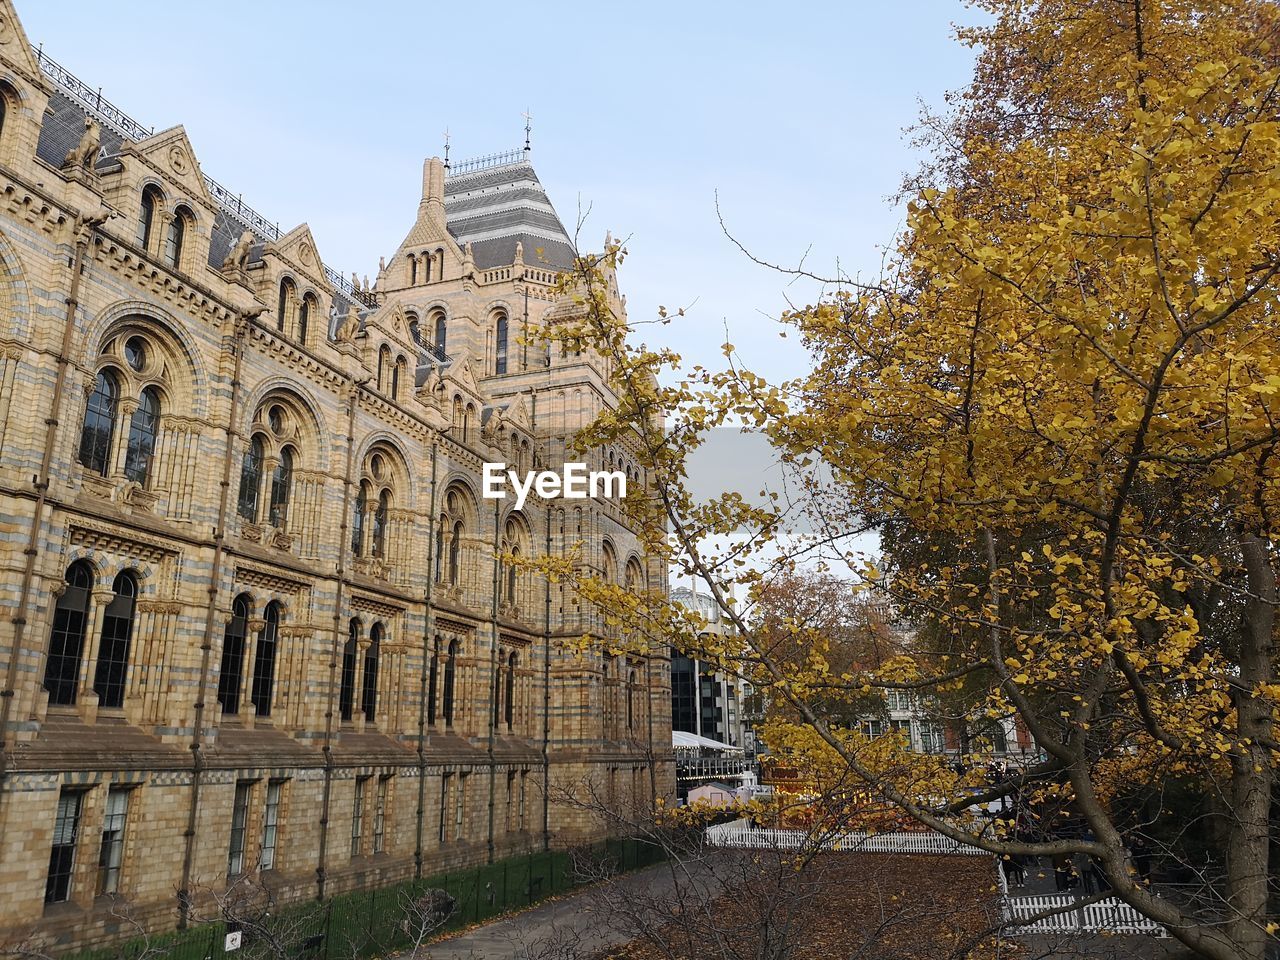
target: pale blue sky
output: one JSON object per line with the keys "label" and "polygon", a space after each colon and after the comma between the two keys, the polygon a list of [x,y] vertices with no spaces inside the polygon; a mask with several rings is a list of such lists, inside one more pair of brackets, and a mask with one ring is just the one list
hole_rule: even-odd
{"label": "pale blue sky", "polygon": [[749,364],[774,377],[798,373],[803,359],[763,315],[777,315],[787,295],[803,303],[814,291],[752,265],[722,236],[715,216],[714,193],[735,233],[763,258],[795,262],[810,246],[809,262],[817,271],[873,272],[902,215],[887,199],[914,161],[903,133],[924,101],[934,105],[967,79],[972,54],[953,40],[952,22],[975,16],[957,0],[825,3],[650,3],[638,4],[322,2],[16,0],[30,39],[142,122],[160,128],[184,123],[204,169],[285,229],[307,220],[328,263],[345,273],[375,274],[378,258],[392,253],[415,217],[422,158],[440,152],[444,129],[451,130],[455,160],[516,147],[523,142],[521,113],[531,109],[535,168],[571,232],[580,203],[593,207],[582,245],[596,249],[606,229],[631,238],[621,279],[633,321],[650,318],[658,306],[694,305],[687,319],[643,334],[675,345],[690,362],[715,362],[726,324]]}

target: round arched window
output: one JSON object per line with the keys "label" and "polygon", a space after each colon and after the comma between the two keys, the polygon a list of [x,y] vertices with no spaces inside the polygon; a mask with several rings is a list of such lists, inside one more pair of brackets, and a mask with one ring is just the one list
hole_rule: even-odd
{"label": "round arched window", "polygon": [[134,336],[127,340],[124,347],[124,354],[126,362],[136,372],[141,372],[146,364],[146,342],[140,337]]}

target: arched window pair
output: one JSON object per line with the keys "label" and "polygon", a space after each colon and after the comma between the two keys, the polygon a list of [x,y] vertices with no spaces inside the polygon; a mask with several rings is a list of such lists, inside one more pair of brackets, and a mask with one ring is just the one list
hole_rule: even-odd
{"label": "arched window pair", "polygon": [[385,559],[388,554],[388,535],[390,527],[390,513],[394,499],[393,487],[394,477],[391,463],[387,453],[376,451],[369,455],[363,477],[358,488],[353,513],[351,548],[353,555]]}
{"label": "arched window pair", "polygon": [[[86,561],[77,561],[68,568],[65,578],[65,587],[56,604],[43,681],[51,704],[71,705],[76,703],[81,665],[84,653],[89,615],[89,605],[94,578],[92,566]],[[113,581],[113,595],[105,610],[91,689],[98,695],[100,707],[116,708],[123,706],[127,682],[129,651],[139,589],[137,577],[132,571],[121,571]]]}
{"label": "arched window pair", "polygon": [[[174,268],[181,267],[186,238],[195,226],[195,218],[190,208],[180,203],[175,209],[165,232],[163,247],[160,253],[165,263]],[[149,253],[156,253],[152,248],[155,239],[156,223],[165,203],[164,193],[154,185],[147,185],[142,192],[140,213],[136,237],[138,246]]]}
{"label": "arched window pair", "polygon": [[524,527],[516,515],[508,516],[505,523],[501,552],[511,558],[503,561],[499,579],[499,590],[503,602],[512,606],[517,605],[519,598],[518,584],[519,560],[526,555],[527,538]]}
{"label": "arched window pair", "polygon": [[[257,417],[258,424],[247,445],[242,459],[237,504],[237,514],[251,523],[265,522],[278,529],[286,529],[295,471],[299,453],[293,442],[298,433],[291,413],[281,403],[269,403]],[[267,478],[267,465],[272,458],[275,462]],[[265,501],[265,518],[262,508]]]}
{"label": "arched window pair", "polygon": [[379,351],[376,385],[378,391],[394,400],[398,400],[400,396],[400,388],[402,383],[407,381],[407,361],[403,356],[399,356],[393,362],[391,350],[384,344]]}
{"label": "arched window pair", "polygon": [[[251,598],[246,594],[240,594],[233,602],[232,617],[225,629],[217,696],[223,714],[236,715],[240,712],[244,681],[245,659],[251,615]],[[273,600],[264,608],[262,625],[255,643],[249,687],[250,700],[258,717],[270,717],[274,693],[275,667],[277,657],[281,609],[279,602]]]}
{"label": "arched window pair", "polygon": [[[375,722],[378,693],[378,674],[381,648],[386,630],[381,623],[375,623],[371,629],[369,642],[365,649],[363,659],[363,670],[360,676],[360,709],[369,724]],[[339,702],[341,720],[350,721],[354,714],[357,672],[360,653],[359,647],[362,634],[362,622],[357,618],[352,618],[349,624],[348,639],[344,645]]]}
{"label": "arched window pair", "polygon": [[518,654],[513,651],[500,658],[494,680],[495,687],[494,697],[493,723],[495,728],[504,722],[509,732],[513,727],[515,712],[516,673],[518,664]]}
{"label": "arched window pair", "polygon": [[[263,475],[266,459],[266,440],[262,434],[254,434],[243,457],[238,502],[238,515],[252,523],[259,522]],[[280,447],[277,463],[271,473],[267,516],[267,520],[273,527],[283,528],[287,520],[296,456],[293,446]]]}
{"label": "arched window pair", "polygon": [[[363,481],[360,486],[355,505],[352,542],[352,551],[357,556],[364,556],[367,550],[369,556],[376,558],[384,558],[386,551],[386,535],[388,526],[390,505],[390,491],[385,489],[378,493],[375,502],[372,496],[372,485],[367,481]],[[370,517],[370,503],[375,504]],[[366,529],[369,535],[366,542]]]}
{"label": "arched window pair", "polygon": [[444,512],[440,516],[436,531],[435,552],[435,582],[446,582],[451,585],[459,585],[461,577],[461,554],[466,526],[467,510],[463,496],[457,489],[451,489],[446,495]]}
{"label": "arched window pair", "polygon": [[[120,371],[105,366],[97,375],[94,388],[88,400],[80,437],[78,460],[86,469],[104,477],[109,476],[115,456],[115,434],[124,377]],[[122,471],[126,478],[145,487],[148,483],[159,435],[161,416],[161,398],[159,388],[147,385],[140,391],[136,408],[131,415]],[[128,339],[124,348],[125,361],[138,373],[145,373],[149,365],[148,348],[143,338],[135,336]]]}
{"label": "arched window pair", "polygon": [[304,344],[307,340],[310,318],[318,311],[319,303],[316,297],[310,292],[298,299],[296,284],[290,278],[286,277],[281,280],[278,297],[276,313],[277,330],[293,337]]}
{"label": "arched window pair", "polygon": [[465,443],[474,437],[477,413],[475,405],[470,402],[465,402],[460,394],[455,396],[453,401],[451,430],[456,438]]}

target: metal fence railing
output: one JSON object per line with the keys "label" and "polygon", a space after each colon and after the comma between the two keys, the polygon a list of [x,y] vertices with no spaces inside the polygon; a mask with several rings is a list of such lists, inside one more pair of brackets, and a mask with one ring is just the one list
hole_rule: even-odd
{"label": "metal fence railing", "polygon": [[795,829],[751,828],[739,821],[706,828],[707,841],[715,846],[745,848],[809,849],[813,848],[844,852],[968,855],[991,855],[984,851],[930,831],[870,833],[861,832],[815,833]]}
{"label": "metal fence railing", "polygon": [[[661,862],[662,848],[636,839],[615,839],[570,851],[544,851],[384,887],[352,891],[321,902],[311,901],[284,907],[272,922],[273,933],[285,944],[289,956],[305,960],[338,960],[386,955],[413,946],[414,923],[409,904],[431,891],[444,891],[453,902],[446,920],[431,933],[433,937],[499,916],[573,889],[583,882],[579,866],[581,858],[608,863],[620,873]],[[148,941],[126,942],[64,956],[64,960],[164,960],[244,960],[277,956],[247,936],[236,953],[225,952],[227,924],[213,921]]]}

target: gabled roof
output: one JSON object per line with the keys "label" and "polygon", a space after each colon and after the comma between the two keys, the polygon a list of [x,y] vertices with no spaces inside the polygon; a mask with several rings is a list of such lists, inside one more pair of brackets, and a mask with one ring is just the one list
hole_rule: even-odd
{"label": "gabled roof", "polygon": [[539,265],[558,270],[566,270],[573,264],[574,250],[571,240],[545,192],[530,162],[521,158],[452,175],[445,179],[445,207],[449,231],[461,247],[471,242],[476,266],[480,270],[513,264],[517,241],[522,244],[525,261],[531,265]]}

